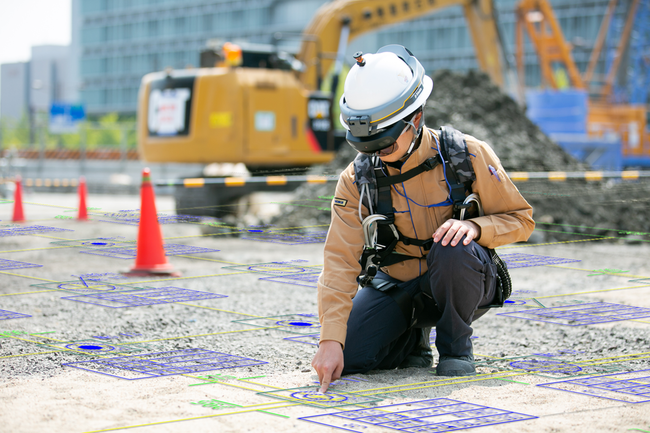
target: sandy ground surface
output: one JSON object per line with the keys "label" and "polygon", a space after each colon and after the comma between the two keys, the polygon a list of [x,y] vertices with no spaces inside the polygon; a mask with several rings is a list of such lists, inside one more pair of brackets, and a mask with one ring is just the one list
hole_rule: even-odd
{"label": "sandy ground surface", "polygon": [[[247,231],[239,238],[224,233],[204,235],[199,223],[163,224],[165,243],[216,250],[188,250],[168,258],[182,278],[119,278],[118,272],[130,268],[134,259],[105,256],[109,248],[133,246],[138,226],[128,224],[131,214],[119,211],[139,209],[139,198],[127,196],[91,196],[92,221],[83,223],[61,217],[74,216],[75,195],[26,195],[25,211],[29,222],[20,227],[37,225],[71,230],[0,237],[0,320],[0,432],[88,432],[125,430],[148,432],[325,432],[330,431],[387,432],[397,431],[420,432],[449,431],[473,427],[482,432],[599,432],[650,431],[650,236],[635,244],[584,236],[556,243],[511,245],[500,250],[500,255],[525,254],[511,259],[531,264],[535,254],[538,266],[512,269],[514,303],[490,312],[474,324],[474,345],[479,375],[471,378],[440,378],[427,368],[372,372],[341,379],[326,396],[315,394],[315,373],[310,366],[318,332],[316,294],[313,277],[322,263],[322,243],[295,243],[309,240],[290,230],[279,233]],[[0,230],[11,230],[11,203],[0,203]],[[168,197],[158,197],[158,212],[172,214],[173,204]],[[587,303],[609,303],[588,315],[578,315]],[[128,307],[143,298],[178,302]],[[109,367],[107,359],[132,356],[122,362]],[[548,316],[550,309],[563,307],[564,316]],[[585,325],[584,319],[617,320]],[[8,311],[30,317],[10,318]],[[558,263],[557,258],[575,261]]]}

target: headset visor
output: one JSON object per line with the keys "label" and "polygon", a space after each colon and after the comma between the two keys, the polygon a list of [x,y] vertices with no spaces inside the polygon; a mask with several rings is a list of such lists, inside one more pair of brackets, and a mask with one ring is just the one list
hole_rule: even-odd
{"label": "headset visor", "polygon": [[350,145],[358,151],[362,153],[372,154],[390,146],[398,139],[408,124],[408,123],[402,120],[400,120],[384,129],[372,135],[366,136],[354,136],[349,129],[346,133],[346,139]]}

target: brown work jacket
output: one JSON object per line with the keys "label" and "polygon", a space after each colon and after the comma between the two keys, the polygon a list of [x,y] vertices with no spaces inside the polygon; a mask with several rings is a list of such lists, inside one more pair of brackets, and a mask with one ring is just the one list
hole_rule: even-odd
{"label": "brown work jacket", "polygon": [[[318,281],[318,302],[321,327],[320,341],[335,340],[344,345],[348,319],[352,305],[352,299],[358,290],[356,279],[361,270],[360,260],[364,242],[362,223],[358,213],[360,195],[355,182],[354,168],[352,162],[340,175],[332,205],[332,218],[324,249],[324,267]],[[515,242],[526,241],[534,229],[535,224],[532,218],[532,208],[522,196],[507,175],[494,151],[485,143],[469,135],[465,137],[476,177],[471,189],[480,196],[485,216],[471,219],[482,229],[477,243],[485,247],[492,248]],[[404,236],[424,240],[431,238],[437,228],[452,217],[452,205],[434,206],[448,199],[449,191],[442,164],[433,169],[392,187],[391,196],[395,213],[395,226]],[[409,255],[415,258],[381,269],[387,274],[401,281],[407,281],[418,277],[427,271],[426,251],[419,247],[398,242],[395,252]],[[405,173],[438,154],[438,136],[436,131],[424,128],[420,146],[406,161],[401,169],[388,167],[389,175]],[[363,205],[361,209],[363,219],[368,216],[369,210]]]}

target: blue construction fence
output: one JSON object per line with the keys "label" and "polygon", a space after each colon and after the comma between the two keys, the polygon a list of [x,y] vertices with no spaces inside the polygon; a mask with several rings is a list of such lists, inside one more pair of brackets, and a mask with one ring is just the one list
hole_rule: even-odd
{"label": "blue construction fence", "polygon": [[580,90],[564,90],[560,91],[548,90],[531,90],[526,92],[527,115],[541,130],[562,147],[565,151],[581,161],[589,164],[593,169],[618,171],[623,168],[622,144],[620,137],[615,135],[602,138],[595,138],[587,136],[588,95],[586,91]]}

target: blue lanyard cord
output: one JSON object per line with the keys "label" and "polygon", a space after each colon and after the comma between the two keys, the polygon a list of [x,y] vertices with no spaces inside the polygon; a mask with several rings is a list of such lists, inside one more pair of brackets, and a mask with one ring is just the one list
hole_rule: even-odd
{"label": "blue lanyard cord", "polygon": [[[408,197],[404,191],[404,193],[400,192],[393,184],[393,187],[397,193],[399,195],[403,197],[407,200],[407,205],[410,201],[417,206],[426,208],[441,207],[452,205],[453,201],[449,197],[444,201],[439,203],[428,205],[423,205],[416,202]],[[403,213],[408,211],[400,211],[397,213]],[[401,188],[404,188],[403,183]],[[409,206],[409,213],[410,211],[410,204]]]}
{"label": "blue lanyard cord", "polygon": [[[407,199],[407,203],[409,216],[412,224],[413,230],[415,235],[415,239],[419,239],[415,225],[413,220],[413,216],[411,210],[408,197],[406,195],[404,184],[402,181],[402,187],[404,191],[404,195]],[[419,271],[419,275],[423,274],[422,273],[421,268],[421,262],[422,261],[418,260]],[[420,251],[421,256],[423,253],[422,247],[419,247]],[[395,188],[395,189],[398,193],[399,195],[399,191]],[[412,202],[416,204],[418,203]]]}
{"label": "blue lanyard cord", "polygon": [[451,187],[448,181],[446,173],[446,165],[440,149],[440,146],[439,141],[436,136],[433,133],[432,135],[435,141],[437,150],[443,162],[442,164],[443,170],[443,175],[447,186],[449,191],[447,200],[442,203],[446,203],[446,205],[452,205],[453,201],[451,197]]}
{"label": "blue lanyard cord", "polygon": [[[449,191],[447,199],[444,201],[436,204],[428,205],[422,205],[414,201],[407,196],[405,192],[403,194],[397,189],[395,185],[392,186],[398,194],[406,199],[408,204],[409,201],[420,207],[424,207],[428,208],[449,206],[453,204],[451,197],[451,188],[446,175],[446,166],[443,162],[443,173],[448,190]],[[437,146],[438,153],[441,155],[438,139],[432,134]],[[402,182],[402,187],[404,192],[405,190],[404,186]],[[409,207],[409,213],[410,211],[410,205]]]}

